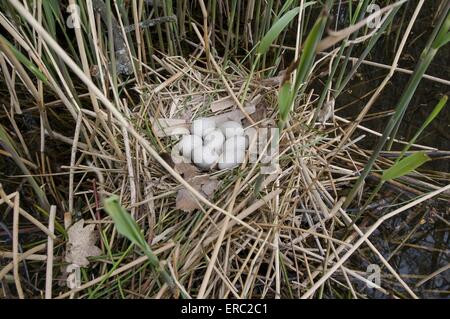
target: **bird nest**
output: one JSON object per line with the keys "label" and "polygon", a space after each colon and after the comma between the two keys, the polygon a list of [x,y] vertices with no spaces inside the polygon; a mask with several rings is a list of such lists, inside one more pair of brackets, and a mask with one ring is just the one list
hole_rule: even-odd
{"label": "bird nest", "polygon": [[[137,80],[133,90],[124,89],[129,99],[116,102],[118,109],[111,112],[83,110],[76,123],[73,138],[54,131],[53,138],[70,145],[70,165],[61,167],[69,170],[69,178],[61,177],[58,183],[69,189],[65,220],[68,235],[67,242],[56,247],[55,256],[68,262],[57,276],[62,280],[62,289],[54,294],[62,298],[78,294],[82,298],[89,287],[94,297],[110,296],[125,291],[141,297],[176,297],[181,295],[191,297],[242,298],[310,296],[328,277],[336,288],[354,291],[349,275],[361,282],[368,281],[356,271],[342,266],[344,261],[358,253],[359,242],[354,243],[361,231],[341,207],[345,199],[345,192],[358,176],[365,155],[351,139],[341,144],[343,119],[330,115],[316,123],[314,103],[318,98],[313,92],[300,96],[294,103],[290,118],[279,131],[277,99],[280,77],[260,79],[258,75],[251,77],[242,67],[229,63],[225,69],[216,64],[214,68],[194,59],[187,61],[180,57],[168,57],[161,59],[155,57],[156,69],[148,71],[148,78]],[[246,131],[254,132],[244,161],[234,168],[202,170],[190,163],[174,162],[173,148],[182,135],[188,133],[191,122],[200,117],[212,118],[219,123],[228,120],[240,122]],[[164,284],[139,248],[130,244],[128,239],[117,235],[115,224],[102,208],[105,199],[116,195],[122,207],[130,213],[148,244],[174,282],[174,288]],[[112,293],[109,288],[120,283],[122,290]],[[258,145],[256,154],[249,151],[254,142]],[[382,256],[369,241],[371,250],[377,255]],[[349,224],[355,230],[346,238]],[[325,276],[326,267],[336,267]],[[48,229],[32,219],[43,231]],[[81,268],[86,276],[81,278]]]}
{"label": "bird nest", "polygon": [[[151,247],[169,268],[180,291],[190,296],[215,297],[261,297],[286,296],[295,291],[302,291],[323,272],[323,265],[338,257],[335,249],[347,248],[346,244],[333,239],[333,232],[349,223],[349,217],[340,215],[340,193],[355,178],[357,165],[352,154],[359,158],[359,152],[351,142],[335,151],[339,141],[335,133],[339,128],[332,117],[325,122],[314,125],[314,93],[295,101],[289,122],[279,132],[277,122],[277,95],[279,78],[248,80],[248,73],[236,65],[230,64],[219,73],[204,64],[175,57],[157,60],[160,66],[145,83],[135,86],[141,101],[123,111],[132,126],[147,142],[147,146],[125,129],[113,124],[110,131],[120,133],[116,147],[122,151],[122,157],[110,154],[85,154],[86,160],[104,163],[105,169],[95,169],[99,182],[94,198],[118,195],[121,203],[134,217]],[[171,153],[181,135],[188,133],[191,122],[198,117],[208,117],[219,121],[232,120],[241,122],[245,130],[254,129],[263,142],[257,142],[263,151],[254,156],[248,155],[243,163],[232,169],[202,171],[190,163],[174,163]],[[138,281],[143,295],[170,297],[174,292],[157,285],[158,279],[150,268],[144,266],[145,257],[137,260],[115,236],[107,215],[98,215],[105,237],[114,252],[121,251],[124,255],[118,266],[119,270],[131,274],[133,282]],[[105,140],[99,141],[105,152],[114,153],[114,147],[107,148],[112,143],[104,132]],[[341,273],[336,274],[336,282],[348,285]],[[73,168],[81,171],[90,169],[81,163]],[[86,192],[75,192],[75,197],[86,197]],[[131,273],[130,264],[142,275]],[[119,277],[110,277],[108,281],[115,282]],[[276,149],[276,153],[263,153],[271,149]],[[150,146],[158,156],[148,151]]]}

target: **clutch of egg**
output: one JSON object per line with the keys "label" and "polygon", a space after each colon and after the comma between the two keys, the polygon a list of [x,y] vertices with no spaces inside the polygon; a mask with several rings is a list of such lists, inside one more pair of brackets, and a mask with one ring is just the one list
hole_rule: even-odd
{"label": "clutch of egg", "polygon": [[244,135],[244,129],[240,123],[232,121],[227,121],[222,123],[217,126],[214,120],[209,118],[200,118],[192,121],[191,131],[192,135],[184,135],[175,147],[176,151],[180,153],[186,160],[190,161],[202,169],[213,169],[217,164],[219,169],[224,169],[233,168],[243,162],[245,156],[246,146],[246,138]]}

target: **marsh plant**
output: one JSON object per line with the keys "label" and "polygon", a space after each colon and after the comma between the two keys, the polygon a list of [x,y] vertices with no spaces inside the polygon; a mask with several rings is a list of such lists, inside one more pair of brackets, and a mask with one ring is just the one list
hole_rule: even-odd
{"label": "marsh plant", "polygon": [[448,270],[448,202],[450,195],[448,164],[448,116],[450,2],[446,0],[339,1],[273,0],[129,0],[5,0],[0,2],[0,281],[0,298],[393,298],[448,297],[449,283],[437,285]]}

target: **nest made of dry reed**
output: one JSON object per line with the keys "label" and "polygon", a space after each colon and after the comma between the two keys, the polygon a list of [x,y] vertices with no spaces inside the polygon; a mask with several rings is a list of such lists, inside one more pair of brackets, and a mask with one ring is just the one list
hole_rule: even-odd
{"label": "nest made of dry reed", "polygon": [[[332,236],[349,221],[338,215],[341,202],[338,195],[356,177],[354,156],[360,157],[359,151],[350,143],[338,152],[333,152],[340,139],[336,137],[339,126],[333,121],[312,129],[314,93],[296,102],[289,122],[280,134],[279,170],[271,174],[261,174],[261,163],[251,163],[229,170],[196,173],[218,181],[217,187],[208,199],[237,218],[231,219],[222,212],[203,204],[189,213],[177,208],[177,192],[184,187],[169,173],[131,136],[113,124],[110,129],[116,137],[116,147],[122,150],[122,158],[116,157],[106,134],[101,134],[106,140],[97,142],[103,147],[104,154],[95,154],[79,149],[84,158],[76,163],[74,170],[87,173],[75,183],[82,186],[84,178],[92,177],[92,163],[96,163],[99,196],[119,195],[121,203],[137,221],[147,240],[163,262],[167,264],[177,282],[177,286],[191,296],[212,297],[257,298],[300,295],[323,271],[324,265],[336,258],[338,253],[349,246]],[[173,166],[168,155],[176,139],[160,133],[154,119],[182,120],[188,123],[198,116],[218,116],[232,112],[241,112],[226,85],[237,95],[242,92],[249,74],[232,63],[219,74],[206,65],[178,57],[168,57],[158,61],[161,67],[150,80],[135,88],[141,101],[123,111],[136,130],[142,134],[165,160]],[[127,240],[116,236],[109,216],[99,214],[103,233],[102,240],[114,256],[121,256],[120,260],[114,259],[121,274],[107,278],[101,287],[94,284],[97,298],[119,294],[108,289],[119,281],[126,292],[136,296],[171,297],[173,292],[158,284],[158,277],[145,263],[145,258],[136,260],[139,249],[129,250]],[[276,127],[277,111],[277,78],[250,81],[244,107],[255,107],[249,115],[240,114],[245,126],[262,127]],[[80,197],[90,203],[81,215],[90,220],[88,210],[92,212],[101,208],[90,190],[75,189],[74,202]],[[107,274],[104,265],[113,262],[106,256],[89,264],[89,278],[99,278]],[[342,270],[333,276],[333,281],[347,288],[350,283]],[[86,291],[78,291],[81,297]]]}
{"label": "nest made of dry reed", "polygon": [[[71,154],[69,163],[60,167],[70,173],[57,176],[57,183],[50,173],[47,184],[58,197],[68,199],[60,201],[73,220],[83,219],[85,224],[94,225],[101,253],[83,266],[82,286],[68,288],[64,280],[67,275],[63,266],[53,277],[59,280],[53,290],[54,296],[84,298],[145,297],[168,298],[181,296],[212,298],[252,298],[299,297],[318,290],[312,287],[328,268],[339,262],[342,255],[353,248],[351,257],[358,258],[360,269],[351,269],[343,265],[330,273],[329,288],[335,291],[349,291],[356,297],[361,295],[354,286],[354,278],[363,283],[367,281],[359,272],[365,270],[369,253],[362,254],[352,246],[358,237],[358,227],[346,237],[351,219],[342,208],[345,192],[357,177],[367,155],[350,140],[340,146],[345,120],[332,116],[325,122],[313,124],[315,95],[312,91],[295,101],[290,119],[279,134],[278,169],[271,174],[261,174],[262,162],[249,162],[230,170],[195,171],[194,177],[203,181],[213,179],[217,182],[211,192],[204,194],[211,206],[192,196],[199,208],[187,210],[177,208],[178,193],[185,188],[148,150],[148,145],[190,184],[195,181],[171,162],[170,151],[176,141],[177,136],[167,136],[155,122],[160,120],[189,126],[191,120],[200,116],[230,116],[239,118],[246,127],[277,128],[277,95],[279,78],[261,79],[257,75],[250,80],[247,70],[230,63],[219,72],[202,61],[184,59],[180,57],[165,57],[155,60],[159,67],[148,72],[148,77],[136,82],[132,90],[124,86],[125,94],[131,98],[116,104],[139,138],[113,117],[103,124],[92,110],[82,109],[83,116],[78,117],[73,136],[67,136],[55,130],[52,137],[62,143],[61,147]],[[128,210],[136,221],[150,246],[160,260],[169,270],[176,283],[175,292],[163,284],[140,250],[118,234],[110,217],[102,210],[103,199],[118,194],[121,205]],[[67,242],[63,240],[55,245],[55,262],[64,266],[67,259]],[[40,262],[34,261],[37,265],[35,282],[42,280]],[[235,96],[242,96],[243,90],[248,90],[240,108]],[[371,246],[371,254],[380,255],[375,247]],[[58,113],[59,118],[70,117],[68,113]],[[68,188],[68,194],[59,191]],[[144,148],[143,139],[149,143]]]}

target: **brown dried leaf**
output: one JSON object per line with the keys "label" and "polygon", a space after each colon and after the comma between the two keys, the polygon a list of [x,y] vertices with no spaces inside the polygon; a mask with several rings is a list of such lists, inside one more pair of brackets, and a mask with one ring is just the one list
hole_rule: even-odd
{"label": "brown dried leaf", "polygon": [[[212,197],[217,188],[219,183],[217,179],[211,177],[206,175],[198,176],[198,170],[194,171],[189,166],[193,165],[181,163],[179,168],[184,174],[185,178],[190,185],[208,199]],[[176,208],[182,210],[186,212],[190,212],[201,207],[198,201],[195,197],[189,190],[183,188],[178,191],[176,201]],[[186,177],[188,174],[189,178]]]}
{"label": "brown dried leaf", "polygon": [[191,194],[191,192],[184,188],[183,188],[178,191],[176,199],[176,209],[179,209],[186,212],[191,212],[196,209],[200,208],[199,204],[195,197]]}
{"label": "brown dried leaf", "polygon": [[84,221],[82,218],[68,229],[68,235],[69,239],[67,245],[67,250],[65,259],[68,263],[75,264],[82,267],[85,267],[89,265],[88,257],[95,256],[99,256],[102,252],[95,244],[97,240],[97,237],[94,232],[95,226],[93,223],[84,227]]}
{"label": "brown dried leaf", "polygon": [[[267,116],[268,111],[268,107],[267,102],[263,100],[259,100],[257,105],[255,103],[256,109],[255,107],[255,112],[252,114],[250,114],[250,118],[255,122],[259,122],[265,119],[268,119],[268,114]],[[252,124],[247,118],[243,118],[243,126],[246,127],[251,126]],[[264,126],[264,123],[261,123],[260,126]]]}
{"label": "brown dried leaf", "polygon": [[317,120],[323,124],[328,121],[328,119],[334,115],[334,112],[335,100],[332,98],[323,105],[318,115]]}
{"label": "brown dried leaf", "polygon": [[213,195],[217,188],[219,183],[217,179],[210,179],[209,177],[208,181],[201,186],[201,191],[205,194],[207,198]]}
{"label": "brown dried leaf", "polygon": [[[216,124],[217,125],[218,125],[226,121],[234,121],[238,122],[245,118],[245,114],[239,109],[231,111],[221,114],[210,117],[211,118],[215,120]],[[244,109],[247,114],[251,114],[255,112],[255,105],[251,105],[249,106],[244,107]]]}
{"label": "brown dried leaf", "polygon": [[191,164],[182,162],[183,163],[178,163],[175,165],[175,169],[179,174],[183,175],[184,179],[188,181],[199,174],[199,171],[197,167]]}

